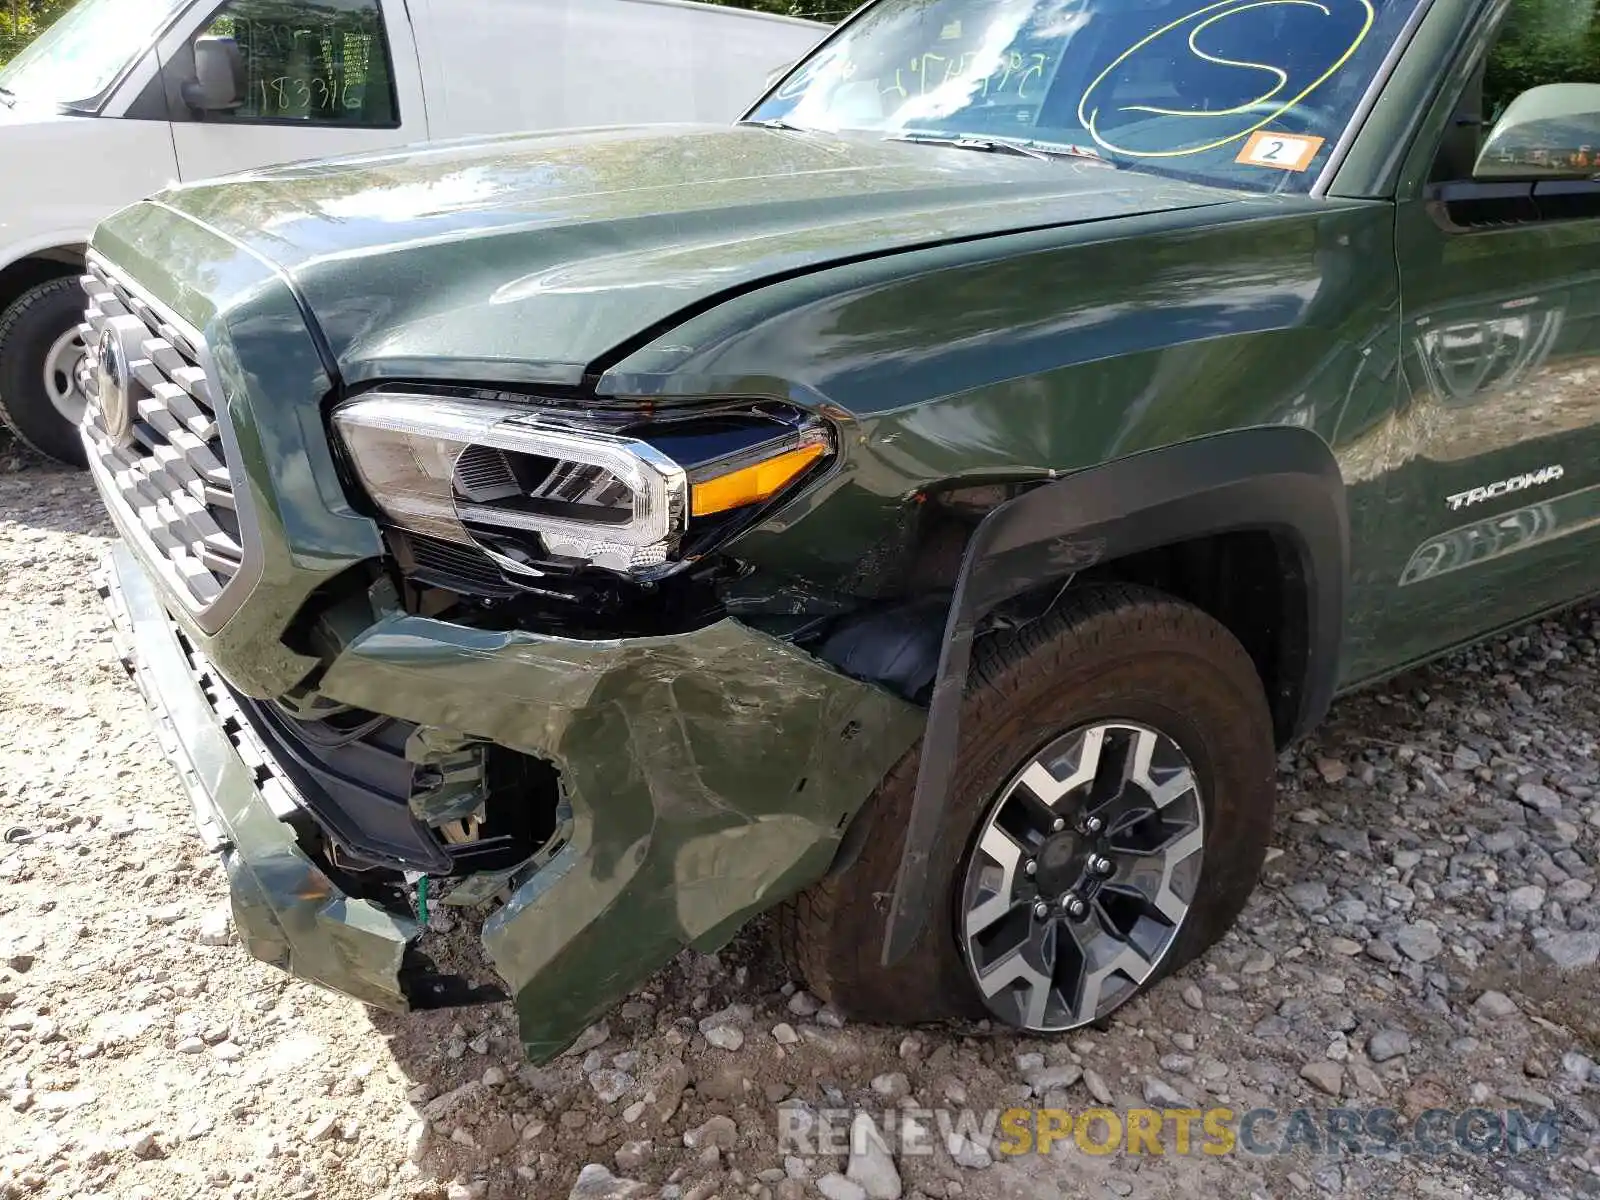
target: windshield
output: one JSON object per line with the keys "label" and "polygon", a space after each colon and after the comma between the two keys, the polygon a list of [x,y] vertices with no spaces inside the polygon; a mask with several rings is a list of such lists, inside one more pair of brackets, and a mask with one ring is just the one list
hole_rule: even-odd
{"label": "windshield", "polygon": [[88,100],[101,94],[133,58],[147,49],[173,10],[184,0],[81,0],[0,71],[0,87],[25,100],[64,103]]}
{"label": "windshield", "polygon": [[1016,139],[1088,149],[1118,165],[1236,188],[1305,191],[1346,127],[1386,53],[1419,0],[1222,0],[1212,3],[1160,0],[878,0],[798,68],[750,116],[820,130]]}

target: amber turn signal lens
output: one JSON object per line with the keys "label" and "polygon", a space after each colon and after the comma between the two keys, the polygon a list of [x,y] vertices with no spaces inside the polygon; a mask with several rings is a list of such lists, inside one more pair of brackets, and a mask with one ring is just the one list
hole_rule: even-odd
{"label": "amber turn signal lens", "polygon": [[778,454],[774,457],[692,485],[691,514],[695,517],[708,516],[767,500],[782,490],[808,468],[827,453],[827,447],[819,443],[813,443]]}

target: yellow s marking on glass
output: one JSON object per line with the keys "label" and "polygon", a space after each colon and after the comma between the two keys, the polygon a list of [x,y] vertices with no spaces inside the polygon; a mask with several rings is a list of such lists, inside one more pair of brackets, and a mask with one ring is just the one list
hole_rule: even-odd
{"label": "yellow s marking on glass", "polygon": [[[1363,25],[1350,44],[1331,66],[1308,86],[1258,122],[1231,135],[1203,145],[1176,150],[1144,151],[1126,149],[1110,141],[1099,132],[1095,123],[1100,109],[1086,110],[1092,94],[1117,68],[1143,48],[1162,36],[1207,13],[1217,13],[1196,26],[1189,39],[1190,48],[1207,61],[1226,62],[1199,51],[1192,41],[1199,30],[1224,17],[1253,8],[1307,4],[1331,15],[1331,10],[1310,0],[1221,0],[1192,12],[1155,30],[1113,60],[1091,83],[1079,99],[1077,118],[1097,144],[1112,152],[1135,158],[1170,158],[1183,157],[1216,149],[1248,137],[1297,105],[1323,84],[1349,60],[1364,41],[1376,18],[1371,0],[1356,0],[1366,13]],[[1214,112],[1177,112],[1141,107],[1132,107],[1123,111],[1145,111],[1162,115],[1199,117],[1237,114],[1271,99],[1286,85],[1281,82],[1264,96],[1236,108]],[[1261,64],[1228,63],[1237,66],[1283,74],[1279,69]]]}
{"label": "yellow s marking on glass", "polygon": [[1249,9],[1285,5],[1299,5],[1315,8],[1328,16],[1332,15],[1330,8],[1313,0],[1255,0],[1205,19],[1192,30],[1187,40],[1189,48],[1196,57],[1211,63],[1267,72],[1277,78],[1276,84],[1265,93],[1236,107],[1222,110],[1178,110],[1140,105],[1128,105],[1118,111],[1143,112],[1159,115],[1207,117],[1238,114],[1249,111],[1255,105],[1267,102],[1279,93],[1288,82],[1288,74],[1280,68],[1267,64],[1227,59],[1207,53],[1198,46],[1195,39],[1206,27]]}

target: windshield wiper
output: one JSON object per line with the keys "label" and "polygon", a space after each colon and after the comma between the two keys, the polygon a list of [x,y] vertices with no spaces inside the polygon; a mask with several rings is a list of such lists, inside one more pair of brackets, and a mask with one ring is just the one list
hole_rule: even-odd
{"label": "windshield wiper", "polygon": [[1093,150],[1069,144],[987,136],[931,134],[908,132],[889,136],[888,140],[993,153],[1002,153],[1047,160],[1063,158],[1083,159],[1114,168],[1117,164]]}
{"label": "windshield wiper", "polygon": [[794,132],[814,132],[807,127],[800,126],[779,118],[762,118],[741,120],[735,124],[743,126],[753,126],[776,130]]}

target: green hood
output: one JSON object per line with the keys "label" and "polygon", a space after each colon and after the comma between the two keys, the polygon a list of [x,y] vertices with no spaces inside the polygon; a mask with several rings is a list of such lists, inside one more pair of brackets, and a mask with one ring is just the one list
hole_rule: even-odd
{"label": "green hood", "polygon": [[287,168],[172,190],[159,199],[281,268],[295,281],[348,383],[399,377],[481,382],[578,383],[589,365],[628,340],[769,278],[931,243],[1224,202],[1233,194],[1077,161],[1035,159],[892,142],[875,137],[798,134],[755,127],[661,126],[488,139]]}

